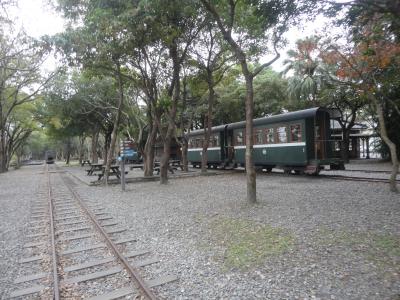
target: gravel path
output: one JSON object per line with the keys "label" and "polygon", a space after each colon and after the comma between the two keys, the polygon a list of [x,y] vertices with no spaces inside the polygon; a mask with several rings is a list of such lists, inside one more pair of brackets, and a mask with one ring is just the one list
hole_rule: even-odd
{"label": "gravel path", "polygon": [[[168,185],[160,186],[158,182],[128,184],[125,193],[116,185],[105,187],[90,187],[74,179],[77,191],[90,204],[101,204],[120,226],[128,228],[137,240],[134,246],[138,249],[149,250],[160,259],[160,263],[145,267],[147,279],[166,274],[178,275],[179,281],[155,288],[156,294],[165,299],[382,299],[399,300],[400,293],[400,196],[388,192],[388,185],[380,183],[334,181],[315,177],[257,175],[258,204],[246,205],[245,175],[241,173],[214,176],[185,178],[171,181]],[[29,215],[27,203],[38,185],[37,172],[39,167],[26,167],[21,170],[0,175],[1,219],[1,270],[6,270],[0,283],[0,291],[6,291],[11,287],[10,277],[17,272],[20,247],[22,243],[23,224]],[[27,186],[21,190],[12,183],[17,181]],[[262,251],[251,252],[255,243]]]}
{"label": "gravel path", "polygon": [[40,183],[43,178],[38,173],[43,172],[45,166],[31,166],[17,170],[12,170],[5,174],[0,174],[0,268],[1,272],[0,277],[0,299],[5,299],[8,294],[17,287],[12,283],[16,277],[24,271],[18,261],[22,258],[24,253],[23,246],[27,241],[25,235],[28,226],[27,223],[30,219],[30,212],[31,202],[39,198]]}

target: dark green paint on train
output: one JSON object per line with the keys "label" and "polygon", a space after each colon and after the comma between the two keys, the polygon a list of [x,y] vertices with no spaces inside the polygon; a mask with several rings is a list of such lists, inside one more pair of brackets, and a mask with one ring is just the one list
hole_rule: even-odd
{"label": "dark green paint on train", "polygon": [[[253,160],[256,167],[265,169],[270,172],[273,167],[283,168],[285,172],[294,171],[298,173],[304,172],[310,174],[317,174],[326,164],[335,169],[342,169],[344,166],[342,161],[333,157],[333,141],[330,135],[330,122],[337,117],[337,111],[330,109],[318,107],[269,117],[260,118],[253,120]],[[213,127],[207,154],[209,166],[224,168],[233,168],[239,166],[245,166],[245,121]],[[204,129],[192,131],[189,135],[189,142],[188,159],[194,167],[200,166],[204,133]]]}

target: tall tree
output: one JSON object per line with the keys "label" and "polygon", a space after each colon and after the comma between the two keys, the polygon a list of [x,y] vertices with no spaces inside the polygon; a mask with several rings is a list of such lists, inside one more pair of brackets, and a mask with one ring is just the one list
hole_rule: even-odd
{"label": "tall tree", "polygon": [[222,38],[220,33],[210,22],[200,33],[193,46],[192,52],[194,57],[195,63],[199,70],[199,77],[207,83],[207,111],[204,118],[204,134],[202,155],[201,172],[204,173],[207,171],[208,158],[207,154],[207,150],[210,143],[211,129],[213,125],[213,110],[216,97],[215,87],[220,83],[224,76],[226,71],[231,67],[231,63],[228,62],[233,60],[225,43]]}
{"label": "tall tree", "polygon": [[24,34],[20,33],[14,37],[8,36],[0,30],[0,173],[7,171],[7,162],[9,159],[7,151],[7,125],[11,116],[16,108],[25,103],[33,101],[43,88],[51,76],[44,78],[40,73],[40,68],[44,60],[49,49],[46,44],[40,43],[31,39]]}
{"label": "tall tree", "polygon": [[284,72],[286,75],[289,71],[292,73],[288,80],[288,94],[292,101],[302,101],[306,107],[313,106],[317,106],[321,105],[318,96],[322,89],[326,79],[324,67],[323,63],[319,56],[319,42],[320,38],[316,36],[302,38],[296,42],[296,49],[289,50],[287,53],[288,57],[284,62],[286,66]]}
{"label": "tall tree", "polygon": [[125,29],[121,24],[123,23],[125,14],[122,13],[127,7],[116,2],[108,2],[93,0],[85,3],[78,7],[75,7],[75,1],[59,1],[60,7],[63,11],[65,16],[73,20],[79,19],[82,25],[77,28],[71,28],[66,32],[60,35],[55,38],[56,44],[66,55],[68,60],[76,65],[84,66],[86,68],[94,70],[101,74],[114,77],[118,94],[116,105],[116,112],[114,116],[114,120],[104,177],[107,184],[108,176],[113,158],[121,116],[125,96],[124,91],[124,86],[126,82],[124,66],[126,62],[126,45],[125,40],[127,33]]}
{"label": "tall tree", "polygon": [[[390,154],[393,166],[390,178],[390,190],[394,192],[398,191],[396,184],[396,177],[398,172],[399,164],[397,153],[397,146],[390,138],[388,134],[385,117],[385,107],[390,105],[386,87],[391,84],[391,76],[387,76],[400,67],[400,44],[393,38],[393,34],[387,30],[386,23],[377,17],[371,20],[365,27],[362,35],[352,36],[354,45],[353,47],[341,47],[333,44],[324,58],[331,63],[335,63],[339,66],[337,76],[348,84],[357,88],[368,101],[370,105],[374,108],[379,122],[379,134],[390,150]],[[396,113],[395,108],[392,112]]]}
{"label": "tall tree", "polygon": [[342,131],[343,139],[340,144],[341,148],[341,156],[344,161],[348,163],[349,157],[349,152],[350,134],[351,130],[355,124],[359,111],[365,106],[365,99],[357,91],[354,86],[348,85],[337,79],[336,75],[338,68],[335,62],[329,62],[323,59],[325,55],[325,46],[329,43],[317,36],[313,36],[296,41],[296,49],[287,51],[289,58],[285,60],[286,67],[284,73],[292,73],[288,80],[288,93],[291,101],[295,103],[295,108],[300,108],[323,105],[336,108],[340,113],[338,121]]}
{"label": "tall tree", "polygon": [[[269,66],[277,60],[280,56],[277,50],[282,34],[287,30],[288,23],[297,12],[297,3],[293,1],[278,1],[228,0],[223,1],[201,0],[202,5],[215,21],[217,26],[226,42],[230,45],[231,50],[241,67],[242,73],[246,83],[246,98],[245,102],[246,112],[246,152],[245,157],[247,181],[247,201],[250,203],[256,203],[256,175],[252,157],[253,143],[253,111],[254,107],[253,98],[253,80],[263,69]],[[255,60],[261,54],[265,53],[267,49],[274,53],[274,57],[269,61],[258,66],[253,71],[249,64],[251,60]]]}
{"label": "tall tree", "polygon": [[25,143],[32,133],[36,129],[38,124],[32,117],[35,111],[36,107],[31,103],[25,103],[18,106],[13,110],[8,119],[5,130],[6,130],[6,141],[5,145],[7,162],[6,160],[6,168],[8,168],[10,162],[14,155],[18,156],[17,157],[17,166],[19,166],[20,160],[19,162],[20,154],[25,144]]}
{"label": "tall tree", "polygon": [[181,100],[181,74],[182,66],[187,57],[189,48],[204,24],[204,20],[203,16],[198,14],[198,1],[188,0],[183,1],[153,1],[153,3],[158,9],[155,15],[159,21],[157,28],[161,29],[161,42],[168,48],[168,54],[172,71],[170,77],[169,83],[166,91],[167,101],[165,108],[166,125],[164,129],[159,125],[159,132],[163,141],[163,152],[160,163],[160,183],[164,184],[168,182],[168,169],[170,154],[171,142],[175,134],[178,105]]}

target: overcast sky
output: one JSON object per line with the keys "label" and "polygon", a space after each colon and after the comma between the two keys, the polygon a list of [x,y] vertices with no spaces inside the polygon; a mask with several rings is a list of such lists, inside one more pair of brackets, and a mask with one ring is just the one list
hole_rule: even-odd
{"label": "overcast sky", "polygon": [[[23,27],[27,33],[29,35],[37,38],[43,35],[51,35],[63,31],[64,22],[61,16],[56,13],[48,4],[49,0],[18,0],[18,8],[12,10],[11,14],[16,17],[18,26]],[[286,56],[285,54],[287,50],[293,48],[296,40],[303,37],[309,36],[315,33],[319,30],[325,27],[324,22],[326,21],[322,16],[313,22],[305,24],[303,29],[291,29],[286,35],[289,43],[286,49],[281,50],[281,59],[272,65],[273,69],[279,71],[283,70],[282,63]],[[55,59],[50,59],[46,64],[45,68],[47,69],[54,68],[55,64]]]}
{"label": "overcast sky", "polygon": [[63,19],[47,4],[49,0],[18,0],[18,7],[12,10],[12,15],[17,17],[17,24],[24,27],[27,33],[31,36],[35,37],[39,37],[46,34],[52,35],[63,30]]}

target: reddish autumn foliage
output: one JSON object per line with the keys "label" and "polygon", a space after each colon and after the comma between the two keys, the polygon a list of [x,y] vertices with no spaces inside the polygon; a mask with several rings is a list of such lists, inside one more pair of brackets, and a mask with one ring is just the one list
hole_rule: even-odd
{"label": "reddish autumn foliage", "polygon": [[363,37],[355,42],[353,47],[344,49],[333,45],[329,47],[327,51],[321,52],[320,56],[326,63],[337,66],[336,76],[341,80],[360,81],[364,83],[370,83],[370,77],[378,74],[395,65],[400,65],[400,44],[395,39],[386,32],[384,26],[377,26],[374,22],[365,28]]}

